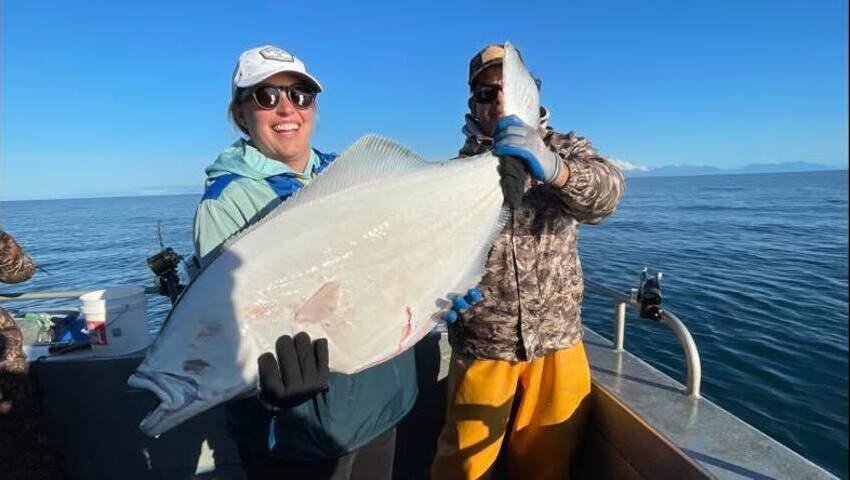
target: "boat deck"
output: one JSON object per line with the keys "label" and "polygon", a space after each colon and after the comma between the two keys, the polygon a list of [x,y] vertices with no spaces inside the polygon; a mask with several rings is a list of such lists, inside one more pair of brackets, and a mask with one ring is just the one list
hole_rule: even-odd
{"label": "boat deck", "polygon": [[[833,475],[705,398],[694,399],[684,395],[685,387],[629,352],[615,352],[611,342],[586,328],[585,345],[591,366],[591,374],[595,384],[626,405],[631,411],[713,475],[722,479],[835,479]],[[636,462],[647,457],[636,455]]]}
{"label": "boat deck", "polygon": [[[585,345],[591,365],[593,388],[589,404],[590,420],[578,471],[579,478],[721,478],[725,479],[810,478],[835,478],[824,470],[709,401],[685,396],[685,387],[628,352],[614,352],[612,343],[586,328]],[[223,411],[220,406],[194,418],[156,439],[147,437],[137,429],[138,422],[157,402],[151,393],[126,386],[126,379],[142,358],[141,354],[109,359],[93,359],[83,352],[37,362],[34,366],[38,376],[45,410],[53,423],[67,463],[75,479],[113,478],[116,471],[125,479],[243,479],[236,450],[224,431]],[[434,454],[445,407],[445,378],[450,353],[444,336],[426,337],[416,348],[420,394],[414,409],[398,427],[395,479],[427,478],[429,464]],[[498,467],[493,478],[503,477],[503,464]],[[31,359],[38,356],[38,350],[30,350]]]}

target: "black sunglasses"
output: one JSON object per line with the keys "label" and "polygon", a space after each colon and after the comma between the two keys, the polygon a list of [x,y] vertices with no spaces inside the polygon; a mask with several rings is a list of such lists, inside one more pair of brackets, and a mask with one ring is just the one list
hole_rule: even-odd
{"label": "black sunglasses", "polygon": [[253,99],[255,103],[259,108],[267,110],[273,109],[278,105],[281,100],[281,92],[283,92],[295,108],[300,109],[308,109],[314,102],[318,92],[309,86],[296,84],[288,86],[259,85],[250,90],[247,90],[243,95],[243,101],[249,96]]}
{"label": "black sunglasses", "polygon": [[502,85],[491,84],[489,85],[483,85],[475,88],[472,93],[472,98],[474,102],[481,104],[491,103],[497,98],[500,91],[502,91]]}
{"label": "black sunglasses", "polygon": [[[502,91],[502,86],[498,84],[490,84],[488,85],[482,85],[474,89],[472,93],[472,98],[476,103],[483,104],[492,103],[497,97],[499,92]],[[542,86],[542,83],[540,79],[534,78],[535,84],[539,92]]]}

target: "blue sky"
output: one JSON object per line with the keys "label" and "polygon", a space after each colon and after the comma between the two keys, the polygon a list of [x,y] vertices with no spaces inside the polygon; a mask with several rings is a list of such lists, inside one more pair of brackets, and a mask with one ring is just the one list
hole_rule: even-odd
{"label": "blue sky", "polygon": [[375,132],[402,142],[428,158],[450,158],[463,140],[459,131],[466,104],[466,70],[469,57],[486,43],[509,40],[520,48],[531,71],[543,80],[542,102],[551,108],[554,127],[590,137],[602,154],[643,167],[686,163],[731,168],[754,162],[806,161],[847,168],[847,3],[842,1],[650,2],[357,2],[65,1],[13,0],[2,3],[2,132],[0,152],[0,200],[153,191],[203,183],[203,170],[237,135],[225,116],[232,67],[241,50],[266,43],[276,44],[298,55],[324,84],[314,145],[325,151],[341,151],[363,133]]}

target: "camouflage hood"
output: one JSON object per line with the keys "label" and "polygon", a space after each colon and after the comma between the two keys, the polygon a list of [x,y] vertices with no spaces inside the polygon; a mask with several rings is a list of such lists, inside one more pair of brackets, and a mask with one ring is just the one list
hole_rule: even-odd
{"label": "camouflage hood", "polygon": [[[461,130],[466,138],[466,142],[460,152],[460,155],[465,156],[477,154],[487,150],[491,147],[493,139],[482,132],[481,127],[470,113],[465,115],[465,123]],[[542,106],[540,108],[540,121],[539,130],[542,132],[548,129],[549,110]]]}

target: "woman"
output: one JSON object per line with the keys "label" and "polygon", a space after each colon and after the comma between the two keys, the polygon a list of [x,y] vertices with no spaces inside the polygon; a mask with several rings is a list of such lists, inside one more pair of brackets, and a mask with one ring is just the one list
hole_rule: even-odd
{"label": "woman", "polygon": [[[352,376],[328,372],[327,342],[323,339],[312,341],[304,332],[293,337],[281,336],[276,343],[277,357],[268,352],[259,358],[260,396],[231,401],[228,405],[229,432],[238,445],[243,466],[249,478],[391,479],[395,442],[395,426],[414,404],[417,391],[412,351]],[[229,115],[245,137],[233,142],[206,171],[207,179],[204,196],[196,212],[194,228],[195,252],[203,265],[210,261],[217,246],[311,181],[337,157],[311,148],[310,141],[320,84],[306,69],[303,63],[288,52],[273,46],[262,46],[241,53],[234,74]]]}

